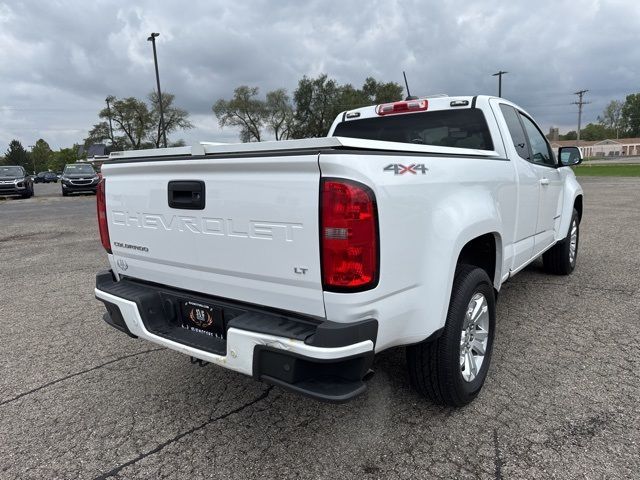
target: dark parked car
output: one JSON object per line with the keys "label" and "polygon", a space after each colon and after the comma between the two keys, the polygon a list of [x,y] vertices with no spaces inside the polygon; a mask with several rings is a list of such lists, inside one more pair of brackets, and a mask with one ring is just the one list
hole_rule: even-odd
{"label": "dark parked car", "polygon": [[34,195],[33,182],[31,178],[21,166],[0,166],[0,196],[19,195],[26,199]]}
{"label": "dark parked car", "polygon": [[97,186],[100,180],[98,175],[90,164],[86,163],[78,163],[74,164],[67,164],[65,167],[61,177],[62,191],[62,196],[67,196],[71,193],[80,192],[91,192],[96,193]]}
{"label": "dark parked car", "polygon": [[45,171],[47,172],[42,172],[38,173],[34,179],[35,184],[36,183],[48,183],[52,182],[57,183],[58,179],[57,173],[53,172]]}

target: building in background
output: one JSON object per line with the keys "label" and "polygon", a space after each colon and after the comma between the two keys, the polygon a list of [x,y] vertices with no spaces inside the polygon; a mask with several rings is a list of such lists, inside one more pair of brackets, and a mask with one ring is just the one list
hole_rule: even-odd
{"label": "building in background", "polygon": [[[584,158],[593,157],[637,156],[640,156],[640,138],[622,138],[620,139],[608,139],[596,141],[585,141],[581,140],[579,147]],[[557,155],[558,147],[571,146],[577,146],[577,140],[550,140],[551,145]]]}
{"label": "building in background", "polygon": [[547,136],[550,142],[557,142],[559,139],[559,128],[557,127],[550,127],[549,133]]}

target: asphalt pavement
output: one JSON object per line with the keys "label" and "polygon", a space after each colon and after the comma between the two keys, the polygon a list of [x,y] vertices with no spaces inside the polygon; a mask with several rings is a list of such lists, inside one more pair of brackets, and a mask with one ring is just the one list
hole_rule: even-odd
{"label": "asphalt pavement", "polygon": [[402,347],[378,354],[366,393],[345,405],[323,404],[214,366],[191,366],[187,357],[120,333],[102,322],[103,306],[93,296],[95,272],[108,267],[95,222],[95,196],[61,197],[59,184],[37,185],[35,198],[0,200],[0,479],[185,478],[247,479],[258,478],[382,478],[516,478],[638,478],[640,467],[640,348],[637,334],[640,320],[640,179],[582,178],[585,200],[577,270],[569,277],[548,276],[537,262],[507,283],[499,295],[497,332],[491,368],[483,391],[474,403],[460,410],[434,406],[410,389]]}

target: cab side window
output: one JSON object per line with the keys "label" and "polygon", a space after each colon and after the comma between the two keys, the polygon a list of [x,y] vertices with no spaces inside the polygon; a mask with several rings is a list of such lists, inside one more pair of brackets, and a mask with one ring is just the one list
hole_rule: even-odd
{"label": "cab side window", "polygon": [[518,114],[514,108],[509,105],[504,104],[500,104],[500,108],[507,124],[512,141],[519,156],[523,159],[530,160],[530,154],[525,133],[518,117]]}
{"label": "cab side window", "polygon": [[554,167],[556,163],[552,152],[545,138],[533,122],[527,117],[521,114],[520,117],[527,133],[532,151],[532,156],[531,161],[534,163]]}

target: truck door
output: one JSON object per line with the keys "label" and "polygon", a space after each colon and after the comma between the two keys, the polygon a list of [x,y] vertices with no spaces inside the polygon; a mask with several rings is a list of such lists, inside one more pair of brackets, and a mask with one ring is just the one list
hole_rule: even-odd
{"label": "truck door", "polygon": [[540,186],[540,196],[533,255],[537,256],[554,242],[556,232],[559,226],[561,211],[561,205],[563,182],[559,172],[556,168],[557,164],[550,146],[546,139],[534,122],[524,114],[520,113],[520,117],[526,131],[531,151],[531,163],[536,173]]}
{"label": "truck door", "polygon": [[514,228],[512,254],[512,259],[506,266],[513,271],[518,269],[532,258],[538,218],[540,187],[538,175],[529,159],[530,153],[527,137],[517,112],[512,106],[492,100],[492,107],[499,107],[496,112],[496,118],[503,117],[506,125],[500,127],[503,132],[507,127],[509,135],[504,135],[505,147],[510,160],[514,165],[518,179],[518,186],[516,198],[517,210],[517,216]]}

